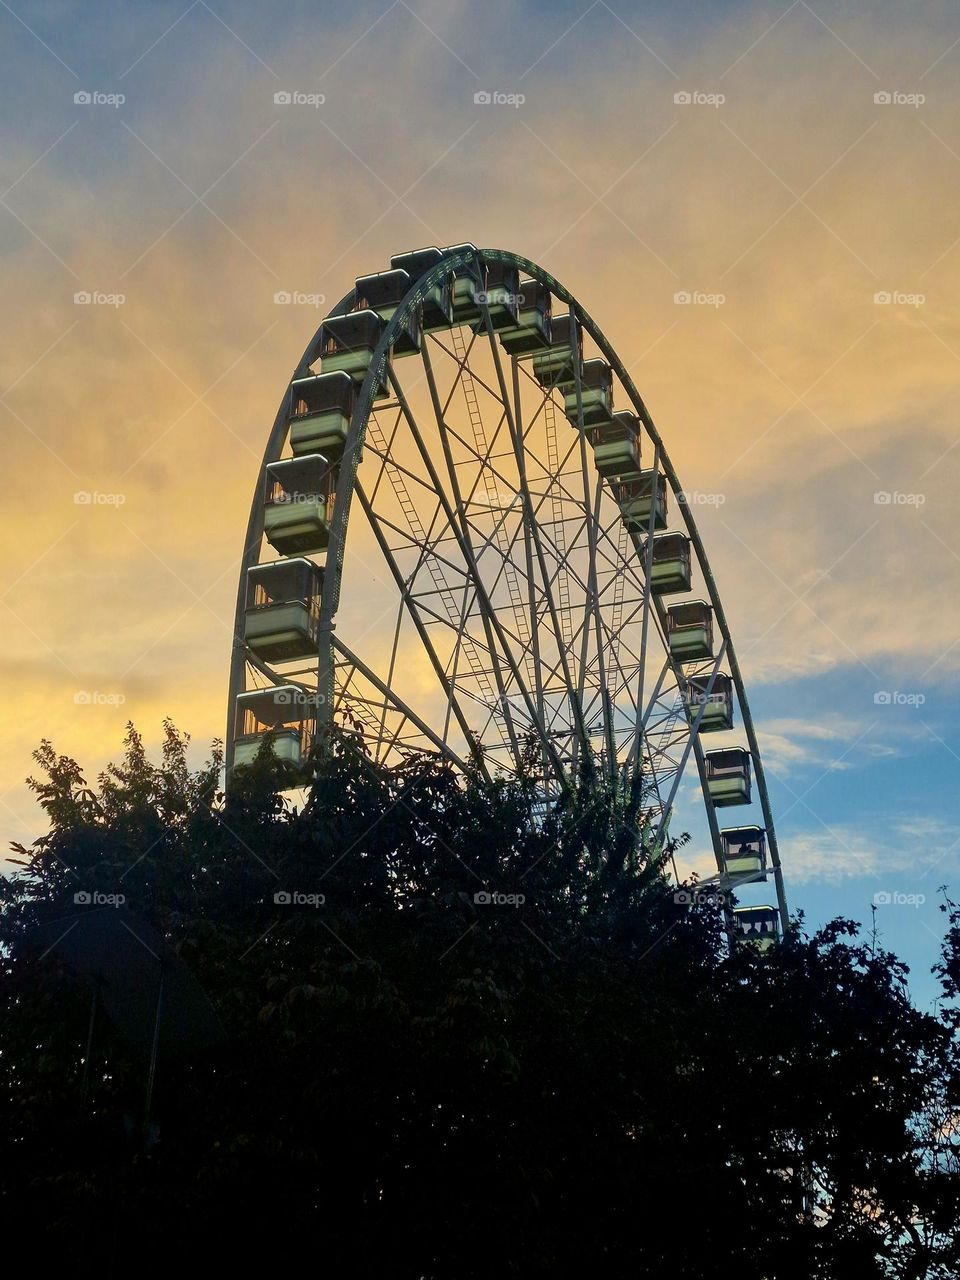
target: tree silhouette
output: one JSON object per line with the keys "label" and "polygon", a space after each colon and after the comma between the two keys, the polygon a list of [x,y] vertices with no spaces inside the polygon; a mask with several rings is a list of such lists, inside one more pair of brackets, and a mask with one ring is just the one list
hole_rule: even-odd
{"label": "tree silhouette", "polygon": [[[37,1258],[65,1258],[83,1275],[205,1261],[249,1270],[308,1252],[334,1276],[448,1277],[586,1275],[688,1278],[954,1277],[960,1264],[957,1140],[960,919],[949,899],[941,974],[945,997],[938,1018],[910,1006],[903,965],[841,920],[807,937],[801,921],[774,951],[726,947],[722,917],[704,895],[678,896],[643,843],[643,793],[614,794],[592,770],[552,813],[541,810],[529,769],[487,782],[478,768],[465,779],[427,756],[387,769],[369,759],[356,732],[332,734],[314,754],[315,781],[302,802],[290,803],[291,777],[266,748],[224,796],[219,792],[220,752],[197,772],[187,767],[187,739],[168,724],[161,763],[151,763],[131,726],[124,758],[89,787],[78,765],[44,743],[35,755],[42,777],[32,782],[50,829],[28,849],[18,846],[19,874],[2,882],[3,1014],[0,1024],[0,1183],[9,1241],[19,1235]],[[228,1033],[223,1046],[196,1058],[158,1057],[150,1132],[141,1129],[145,1064],[118,1024],[99,1021],[87,1065],[91,994],[57,955],[36,946],[37,928],[93,908],[107,894],[162,936],[208,992]]]}

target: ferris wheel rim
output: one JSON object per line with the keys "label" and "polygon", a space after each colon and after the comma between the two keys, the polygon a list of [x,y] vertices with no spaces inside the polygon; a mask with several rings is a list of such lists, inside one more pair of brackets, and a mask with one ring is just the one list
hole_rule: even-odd
{"label": "ferris wheel rim", "polygon": [[[339,603],[341,575],[359,455],[373,409],[375,387],[386,377],[400,390],[388,356],[398,332],[407,324],[428,290],[460,268],[496,261],[520,269],[567,305],[575,325],[588,333],[619,381],[655,451],[655,475],[658,467],[675,495],[723,642],[713,673],[714,677],[724,656],[728,662],[754,770],[782,926],[786,930],[789,920],[780,855],[761,752],[737,655],[719,591],[697,524],[673,463],[643,399],[620,356],[594,318],[563,283],[532,260],[510,251],[462,245],[452,251],[440,250],[441,258],[416,278],[384,326],[356,398],[341,459],[326,559],[327,571],[321,602],[320,632],[337,645],[332,624]],[[246,573],[257,561],[263,537],[263,502],[255,491],[241,563],[231,667],[229,699],[230,715],[240,687],[239,677],[250,658],[243,639],[243,602]],[[262,468],[280,459],[288,431],[293,380],[308,373],[318,357],[325,320],[351,312],[355,290],[350,290],[325,317],[307,344],[282,397],[263,455]],[[698,719],[688,738],[696,764],[716,861],[721,868],[719,830],[716,814],[709,797]],[[328,645],[326,655],[321,648],[317,690],[324,676],[332,693],[333,678]],[[683,662],[672,657],[668,646],[665,661],[679,682],[683,680]],[[226,744],[228,772],[232,761],[233,737],[229,723]],[[254,662],[265,676],[276,679],[267,666]],[[484,309],[489,335],[494,341],[488,313]],[[443,750],[463,766],[446,743]],[[662,606],[653,593],[655,611],[662,613]]]}

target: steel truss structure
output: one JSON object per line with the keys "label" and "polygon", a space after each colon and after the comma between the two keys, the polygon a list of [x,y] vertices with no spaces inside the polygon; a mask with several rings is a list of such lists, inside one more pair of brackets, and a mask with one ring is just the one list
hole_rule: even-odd
{"label": "steel truss structure", "polygon": [[[511,772],[522,754],[534,755],[545,803],[575,779],[586,748],[612,780],[625,785],[641,774],[654,839],[663,834],[691,759],[700,783],[720,879],[731,884],[701,730],[711,691],[720,677],[731,686],[750,761],[781,926],[788,921],[778,845],[758,741],[726,617],[693,514],[663,442],[624,364],[591,315],[555,277],[521,255],[465,245],[437,252],[382,321],[361,369],[352,371],[352,407],[339,458],[329,457],[323,546],[303,553],[323,570],[309,655],[265,659],[249,636],[250,576],[274,554],[265,535],[266,469],[291,457],[291,421],[297,420],[299,385],[327,368],[331,320],[358,314],[360,281],[325,319],[298,362],[269,434],[243,546],[230,677],[227,764],[228,779],[245,733],[237,709],[252,690],[299,690],[308,709],[308,736],[346,715],[361,723],[373,757],[388,762],[413,749],[435,751],[460,768],[478,743],[484,770]],[[517,355],[505,351],[502,297],[482,288],[492,275],[537,286],[552,308],[566,305],[570,352],[584,342],[609,369],[617,406],[632,416],[651,498],[648,521],[625,519],[623,476],[600,473],[593,453],[584,357],[571,358],[572,378],[564,390],[535,373],[538,349]],[[659,484],[670,491],[717,641],[707,656],[679,656],[670,643],[670,602],[655,588],[653,566]],[[463,320],[426,327],[424,304],[464,280],[475,301]]]}

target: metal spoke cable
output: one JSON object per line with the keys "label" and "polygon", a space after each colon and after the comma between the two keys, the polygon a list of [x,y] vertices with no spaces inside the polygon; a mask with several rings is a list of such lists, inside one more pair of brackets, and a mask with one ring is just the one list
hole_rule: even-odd
{"label": "metal spoke cable", "polygon": [[367,426],[367,434],[383,459],[383,466],[389,476],[393,490],[415,541],[421,549],[421,561],[425,563],[437,593],[443,604],[451,624],[458,636],[457,642],[467,661],[471,677],[475,679],[483,695],[483,703],[491,712],[499,705],[499,700],[475,641],[461,625],[462,617],[457,601],[455,588],[449,583],[431,548],[426,530],[408,490],[405,479],[397,467],[392,464],[387,449],[387,441],[376,413],[372,411]]}
{"label": "metal spoke cable", "polygon": [[[503,520],[494,520],[494,538],[503,562],[503,568],[518,638],[524,657],[524,664],[529,684],[532,689],[536,683],[535,663],[531,649],[531,622],[520,585],[518,572],[513,560],[511,542],[506,533]],[[459,380],[462,387],[477,454],[483,459],[489,451],[483,419],[476,393],[473,377],[470,373],[462,331],[455,327],[452,331],[453,348],[460,366]],[[497,512],[503,513],[502,494],[489,467],[481,466],[484,491],[491,515]]]}
{"label": "metal spoke cable", "polygon": [[[543,411],[545,421],[548,465],[551,477],[559,476],[559,449],[556,416],[556,408],[552,392],[547,392],[544,402]],[[549,485],[553,531],[553,542],[561,565],[568,555],[564,522],[562,500],[556,489],[556,484],[551,481]],[[570,644],[569,629],[572,624],[571,606],[567,573],[562,570],[557,576],[558,613],[561,633],[565,646]]]}

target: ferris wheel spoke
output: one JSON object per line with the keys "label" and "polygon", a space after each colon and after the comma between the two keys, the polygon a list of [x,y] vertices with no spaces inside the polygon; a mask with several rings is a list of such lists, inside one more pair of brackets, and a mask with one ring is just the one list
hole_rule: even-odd
{"label": "ferris wheel spoke", "polygon": [[[584,631],[584,622],[581,621],[581,625],[572,632],[571,636],[564,637],[567,641],[566,647],[568,653],[573,653],[572,646],[579,639]],[[567,553],[564,553],[562,558],[559,558],[559,563],[550,580],[550,586],[557,580],[558,575],[562,572],[566,559]],[[608,640],[613,639],[613,635],[602,616],[599,617],[602,622],[603,630]],[[556,677],[561,665],[558,661],[554,666],[549,668],[548,674],[550,678]],[[598,599],[603,595],[603,591],[608,590],[609,584],[602,591],[598,591]],[[626,621],[631,621],[634,614],[629,615]],[[581,530],[584,526],[585,522],[581,522]],[[586,584],[582,584],[582,585],[586,591]],[[636,658],[636,655],[631,653],[632,657]],[[572,575],[576,580],[576,575]]]}
{"label": "ferris wheel spoke", "polygon": [[376,411],[372,409],[367,425],[364,442],[368,455],[377,459],[381,465],[370,489],[371,502],[376,502],[381,486],[389,477],[391,463],[395,468],[399,465],[392,453],[392,446],[395,439],[399,420],[399,413],[395,420],[388,440],[385,436]]}
{"label": "ferris wheel spoke", "polygon": [[[461,649],[459,637],[465,629],[468,606],[468,584],[465,580],[463,588],[463,604],[461,610],[461,628],[450,659],[450,669],[448,677],[451,687],[456,687]],[[443,737],[446,741],[449,731],[452,706],[448,699],[444,719]]]}
{"label": "ferris wheel spoke", "polygon": [[512,711],[497,650],[504,658],[531,720],[561,784],[564,776],[562,766],[538,719],[536,707],[517,667],[496,612],[493,607],[477,565],[464,512],[459,483],[447,436],[436,383],[428,353],[424,346],[423,357],[431,399],[453,498],[451,505],[395,373],[391,369],[389,375],[397,398],[446,514],[449,525],[454,532],[475,587],[498,691],[502,703],[503,717],[518,761],[522,752],[513,722]]}
{"label": "ferris wheel spoke", "polygon": [[667,675],[671,673],[672,667],[668,657],[662,665],[652,694],[646,708],[641,701],[643,695],[642,681],[638,679],[638,693],[636,702],[639,728],[639,733],[635,729],[632,739],[632,744],[624,766],[628,772],[635,764],[639,756],[643,733],[654,708]]}
{"label": "ferris wheel spoke", "polygon": [[[440,433],[454,500],[452,507],[444,492],[439,475],[435,468],[415,419],[407,403],[399,382],[391,371],[394,391],[433,485],[434,490],[446,516],[447,525],[455,537],[472,579],[496,686],[496,696],[490,689],[491,703],[495,695],[500,707],[506,731],[515,752],[520,752],[519,742],[505,683],[494,641],[494,627],[486,591],[481,594],[482,580],[476,566],[476,559],[454,465],[444,433],[443,418],[438,415],[437,426]],[[436,406],[436,386],[429,360],[424,350],[424,365],[432,402]],[[502,634],[500,638],[501,649],[505,647]]]}
{"label": "ferris wheel spoke", "polygon": [[[638,557],[626,558],[620,557],[617,545],[610,536],[611,530],[622,521],[619,513],[606,525],[598,523],[596,532],[597,554],[607,568],[614,572],[626,571],[642,592],[644,580],[634,568]],[[581,499],[578,503],[579,516],[576,531],[570,545],[563,547],[544,530],[543,535],[558,563],[550,581],[556,581],[561,574],[566,574],[584,590],[588,589],[587,582],[580,576],[570,561],[571,554],[580,548],[580,539],[587,528],[590,518],[583,516],[583,504]],[[611,558],[608,547],[617,552],[617,558]],[[538,513],[543,502],[534,509]]]}
{"label": "ferris wheel spoke", "polygon": [[[376,415],[371,415],[371,421],[368,427],[367,443],[365,447],[368,454],[382,461],[382,468],[374,486],[370,491],[371,502],[375,504],[384,478],[390,480],[391,486],[401,483],[404,487],[409,482],[423,489],[427,492],[431,492],[429,485],[406,465],[398,461],[393,450],[394,438],[387,441],[376,419]],[[368,444],[371,435],[380,440],[380,446]]]}
{"label": "ferris wheel spoke", "polygon": [[[490,460],[506,418],[505,406],[497,421],[491,441],[487,443],[485,430],[476,395],[473,373],[469,364],[469,351],[463,351],[459,363],[458,380],[463,393],[473,436],[476,456],[482,460],[472,487],[461,505],[465,513],[474,503],[476,493],[482,483],[491,515],[494,509],[502,509],[501,518],[494,521],[492,533],[485,536],[479,531],[482,541],[476,558],[479,565],[485,550],[495,544],[502,561],[490,592],[493,597],[502,578],[506,585],[528,683],[537,691],[539,678],[535,657],[530,653],[530,640],[537,647],[538,639],[533,610],[527,615],[519,580],[519,573],[512,556],[514,540],[506,533],[505,524],[514,503],[504,509],[498,486]],[[452,485],[458,486],[459,482],[452,464],[451,434],[445,410],[438,419],[438,428],[443,439]],[[423,356],[428,380],[434,375],[428,356]],[[542,698],[536,693],[539,721],[543,723]],[[530,579],[528,563],[528,587]]]}
{"label": "ferris wheel spoke", "polygon": [[[637,704],[638,708],[642,707],[646,666],[646,658],[652,595],[652,573],[653,539],[656,520],[656,498],[660,464],[660,448],[658,443],[655,448],[651,480],[651,497],[646,544],[644,555],[644,605],[641,629],[641,647]],[[635,759],[639,751],[642,722],[638,717],[635,730],[634,747],[630,753]]]}
{"label": "ferris wheel spoke", "polygon": [[[527,586],[527,599],[526,606],[528,610],[527,640],[525,651],[532,669],[538,713],[541,724],[546,725],[544,692],[540,643],[540,614],[537,603],[533,559],[533,550],[530,523],[522,519],[519,527],[523,530],[524,564]],[[512,357],[512,370],[515,420],[522,424],[522,415],[517,358]],[[503,562],[507,563],[506,553]]]}
{"label": "ferris wheel spoke", "polygon": [[546,597],[553,630],[560,652],[571,705],[571,711],[581,750],[586,751],[589,745],[582,709],[572,677],[557,616],[556,605],[549,585],[550,579],[547,568],[539,527],[533,515],[532,505],[527,484],[523,445],[519,438],[516,424],[512,415],[498,347],[488,308],[485,303],[481,309],[487,333],[503,404],[508,415],[508,426],[513,443],[519,477],[520,492],[523,500],[525,519],[529,526],[537,560],[542,587]]}
{"label": "ferris wheel spoke", "polygon": [[465,767],[463,761],[444,739],[438,736],[422,718],[406,703],[401,699],[391,687],[377,676],[376,672],[337,637],[332,642],[335,649],[353,667],[379,692],[390,705],[419,730],[440,752],[449,757],[461,767]]}
{"label": "ferris wheel spoke", "polygon": [[467,517],[466,528],[474,532],[480,540],[474,551],[478,565],[482,564],[485,553],[492,549],[498,554],[498,567],[490,587],[490,596],[494,597],[501,582],[506,583],[510,597],[510,605],[516,626],[516,639],[525,649],[530,639],[528,618],[520,593],[519,578],[525,574],[513,561],[512,556],[518,537],[522,530],[522,523],[518,525],[513,534],[508,534],[506,530],[506,519],[513,506],[500,510],[499,519],[495,520],[491,532],[487,533],[478,527],[475,521]]}
{"label": "ferris wheel spoke", "polygon": [[[442,511],[441,503],[437,503],[429,530],[425,529],[416,505],[410,497],[404,477],[404,471],[435,498],[437,485],[429,486],[407,469],[396,466],[390,473],[391,483],[409,527],[409,533],[389,521],[390,526],[401,536],[406,536],[419,551],[418,563],[407,581],[409,587],[415,579],[422,565],[426,564],[434,586],[434,592],[445,606],[448,623],[456,623],[456,608],[454,591],[446,574],[445,567],[459,575],[460,567],[440,557],[429,541]],[[484,691],[483,705],[490,708],[497,699],[487,677],[482,658],[462,627],[458,633],[457,645],[465,654],[472,676],[478,679]],[[440,526],[437,537],[441,539],[451,523],[447,512],[447,521]],[[398,419],[409,416],[405,403],[401,403]],[[408,590],[408,597],[411,602],[417,598],[414,592]],[[490,722],[490,713],[483,727],[484,733]],[[437,621],[444,621],[439,615],[434,615]],[[376,416],[371,414],[372,419],[376,424]],[[516,739],[511,732],[511,741]]]}
{"label": "ferris wheel spoke", "polygon": [[[405,608],[402,597],[397,605],[395,622],[388,669],[386,680],[386,689],[388,690],[393,686]],[[389,703],[389,695],[387,691],[383,691],[383,697],[378,738],[378,742],[382,742],[383,736],[386,730],[386,720]],[[446,742],[447,726],[445,725],[442,741]]]}
{"label": "ferris wheel spoke", "polygon": [[[431,335],[434,343],[458,365],[457,374],[446,401],[442,403],[442,411],[445,418],[458,391],[462,389],[462,380],[466,370],[471,382],[478,385],[496,401],[501,399],[497,391],[471,369],[470,356],[479,339],[479,331],[473,333],[467,346],[462,348],[462,336],[457,328],[453,332],[454,349],[450,351],[436,335]],[[461,353],[457,352],[456,345],[461,345]]]}
{"label": "ferris wheel spoke", "polygon": [[438,552],[426,531],[421,533],[398,524],[386,514],[378,511],[376,515],[381,527],[402,540],[389,546],[394,555],[404,555],[414,551],[419,554],[414,568],[404,577],[412,584],[428,568],[435,580],[432,593],[442,597],[452,596],[456,589],[445,576],[447,570],[456,577],[463,576],[463,569],[447,556]]}
{"label": "ferris wheel spoke", "polygon": [[471,741],[472,731],[456,696],[455,688],[448,679],[441,661],[415,603],[411,598],[406,582],[387,543],[378,519],[369,502],[359,481],[355,481],[355,494],[379,545],[382,554],[394,578],[395,584],[406,606],[409,615],[443,689],[451,709],[466,740]]}
{"label": "ferris wheel spoke", "polygon": [[[589,551],[588,580],[584,606],[585,612],[580,678],[582,691],[587,662],[588,628],[586,622],[587,611],[593,619],[595,650],[601,696],[607,771],[612,777],[616,767],[616,758],[611,707],[608,699],[604,694],[607,686],[603,638],[597,584],[597,530],[600,523],[601,502],[604,484],[602,477],[598,475],[593,485],[593,510],[587,526]],[[584,512],[589,515],[590,483],[586,452],[586,442],[583,430],[583,410],[582,389],[578,372],[576,385],[577,391],[578,430],[584,493]]]}

